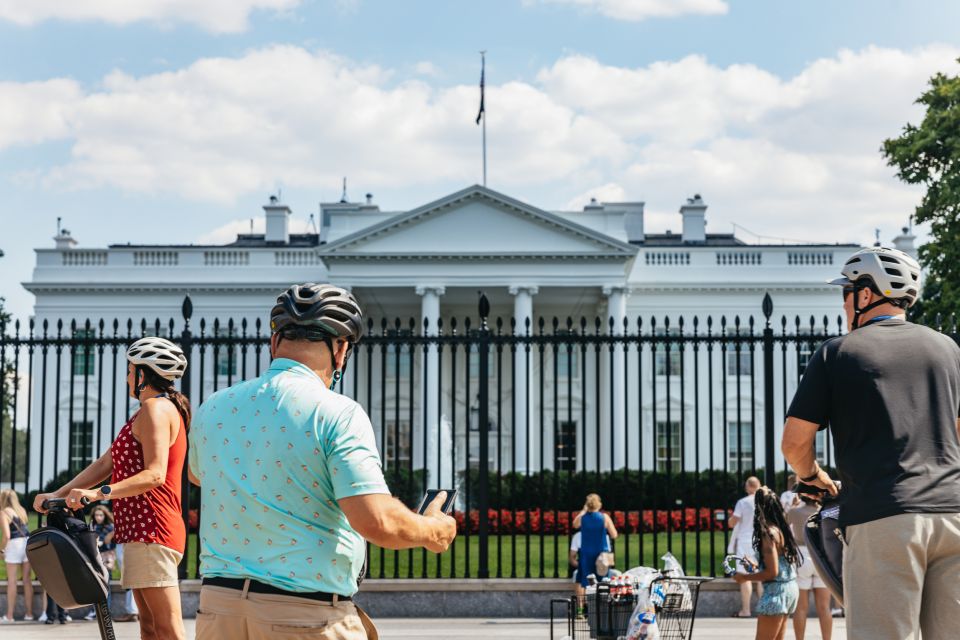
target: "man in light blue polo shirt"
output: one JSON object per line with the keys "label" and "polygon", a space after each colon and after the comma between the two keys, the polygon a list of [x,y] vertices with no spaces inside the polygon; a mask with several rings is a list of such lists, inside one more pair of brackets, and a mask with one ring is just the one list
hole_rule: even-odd
{"label": "man in light blue polo shirt", "polygon": [[420,517],[389,495],[369,418],[356,402],[331,390],[341,376],[352,344],[360,338],[362,312],[350,292],[330,285],[303,284],[291,287],[279,297],[271,315],[271,366],[263,375],[213,394],[197,411],[190,430],[190,479],[201,487],[200,571],[203,577],[197,625],[198,640],[258,640],[277,636],[346,639],[377,638],[373,623],[351,602],[364,561],[365,539],[384,547],[400,549],[422,546],[436,552],[445,551],[455,535],[456,521],[440,512],[440,498]]}

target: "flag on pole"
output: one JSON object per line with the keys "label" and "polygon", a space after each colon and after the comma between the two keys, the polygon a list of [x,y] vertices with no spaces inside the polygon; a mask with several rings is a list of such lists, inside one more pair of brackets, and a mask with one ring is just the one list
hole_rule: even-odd
{"label": "flag on pole", "polygon": [[484,83],[485,67],[485,57],[482,56],[482,63],[480,83],[480,104],[478,113],[476,119],[476,124],[479,125],[485,112],[484,99],[485,81]]}

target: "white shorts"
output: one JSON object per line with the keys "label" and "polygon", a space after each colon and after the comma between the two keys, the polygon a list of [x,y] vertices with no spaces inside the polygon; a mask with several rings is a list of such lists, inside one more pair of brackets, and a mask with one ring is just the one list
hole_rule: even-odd
{"label": "white shorts", "polygon": [[[748,540],[744,539],[736,539],[733,544],[734,554],[752,561],[756,566],[757,560],[754,548],[753,549],[752,539]],[[747,572],[742,563],[737,562],[737,572],[740,573],[746,574]]]}
{"label": "white shorts", "polygon": [[4,559],[7,564],[21,564],[28,561],[26,553],[27,541],[28,537],[18,537],[10,540],[7,545],[4,552]]}
{"label": "white shorts", "polygon": [[805,590],[818,589],[824,589],[827,587],[818,574],[810,553],[806,546],[800,546],[799,549],[803,557],[803,563],[797,571],[797,582],[799,589]]}

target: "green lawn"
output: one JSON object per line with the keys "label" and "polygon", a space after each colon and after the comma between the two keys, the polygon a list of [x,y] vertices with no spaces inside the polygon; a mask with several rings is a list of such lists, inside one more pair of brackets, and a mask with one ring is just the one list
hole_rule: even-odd
{"label": "green lawn", "polygon": [[[636,534],[622,535],[616,542],[616,567],[621,570],[635,566],[663,566],[659,558],[669,550],[680,560],[688,574],[711,576],[718,572],[725,553],[724,533],[720,532],[646,534]],[[567,561],[569,545],[569,536],[537,535],[491,536],[489,540],[489,577],[566,577],[570,576]],[[370,578],[421,577],[424,567],[428,578],[437,577],[438,558],[440,577],[477,577],[479,566],[479,538],[475,535],[457,537],[450,550],[439,556],[419,550],[396,552],[371,546],[369,560]],[[188,576],[196,577],[197,535],[190,534],[187,548]],[[6,566],[0,562],[0,579],[6,579]],[[34,513],[31,518],[31,529],[40,526]],[[699,535],[701,547],[698,565],[696,543]],[[114,578],[119,580],[119,570],[114,570]],[[470,559],[468,574],[466,556]]]}
{"label": "green lawn", "polygon": [[[643,534],[641,555],[641,538],[638,533],[620,537],[616,542],[616,566],[621,570],[635,566],[663,566],[659,557],[669,550],[685,565],[688,574],[710,575],[719,570],[725,553],[723,533],[699,533],[701,544],[699,566],[697,562],[696,542],[698,534]],[[564,535],[555,540],[552,534],[541,539],[539,535],[517,536],[491,536],[489,540],[489,577],[569,577],[568,561],[569,537]],[[412,577],[421,577],[425,565],[427,577],[437,577],[437,555],[428,553],[425,562],[423,550],[395,552],[371,547],[369,562],[371,578],[409,577],[412,568]],[[440,577],[477,577],[479,565],[479,540],[476,535],[459,537],[450,550],[440,556]],[[467,571],[466,555],[470,558],[469,575]],[[711,552],[711,534],[714,546]],[[687,545],[684,557],[684,541]]]}

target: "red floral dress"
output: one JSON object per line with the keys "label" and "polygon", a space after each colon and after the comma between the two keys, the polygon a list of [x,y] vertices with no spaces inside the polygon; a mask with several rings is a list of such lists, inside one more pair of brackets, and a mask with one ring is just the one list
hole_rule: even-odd
{"label": "red floral dress", "polygon": [[[181,510],[181,481],[187,446],[186,430],[182,421],[177,436],[170,448],[165,479],[162,485],[137,496],[115,499],[113,503],[116,533],[115,541],[119,543],[139,542],[161,544],[182,554],[185,548],[186,532]],[[123,427],[111,447],[111,454],[113,469],[111,482],[116,483],[144,471],[144,459],[141,444],[133,435],[132,427],[136,413]]]}

